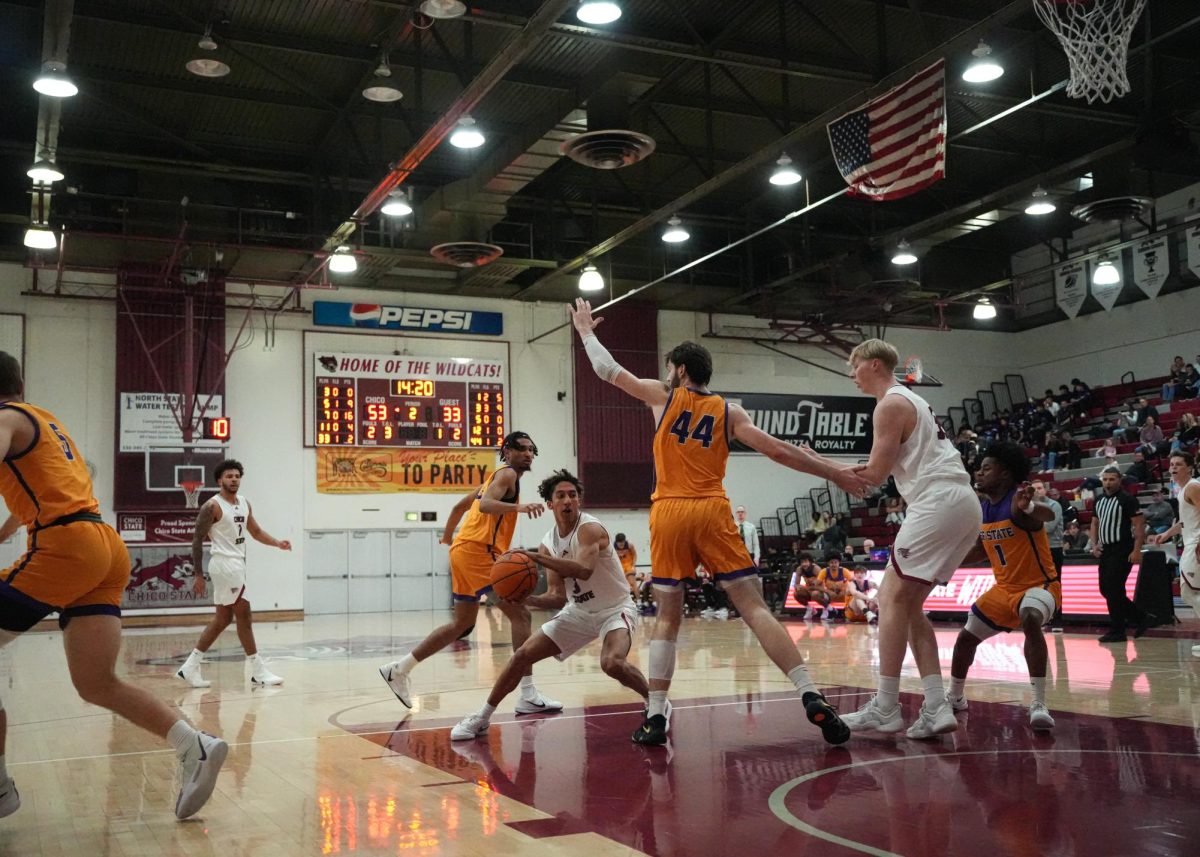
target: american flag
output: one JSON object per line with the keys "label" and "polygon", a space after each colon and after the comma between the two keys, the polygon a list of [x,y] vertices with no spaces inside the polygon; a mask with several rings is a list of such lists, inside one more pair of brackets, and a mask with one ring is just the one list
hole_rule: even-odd
{"label": "american flag", "polygon": [[946,127],[944,59],[939,61],[861,108],[846,114],[829,124],[827,129],[835,161],[852,194],[878,201],[896,199],[915,193],[945,176]]}

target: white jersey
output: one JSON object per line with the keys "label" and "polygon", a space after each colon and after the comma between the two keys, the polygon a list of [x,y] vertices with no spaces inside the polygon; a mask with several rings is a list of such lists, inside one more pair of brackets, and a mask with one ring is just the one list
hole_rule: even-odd
{"label": "white jersey", "polygon": [[[632,603],[629,585],[610,540],[609,545],[601,551],[593,573],[589,579],[564,578],[569,604],[577,609],[593,613],[607,611],[626,603]],[[575,527],[567,536],[559,536],[557,525],[549,531],[542,542],[552,556],[577,560],[579,554],[578,531],[585,524],[593,523],[602,526],[596,517],[582,512]]]}
{"label": "white jersey", "polygon": [[925,400],[904,386],[897,384],[888,389],[885,395],[896,395],[908,400],[916,410],[916,424],[908,439],[900,444],[899,454],[891,470],[899,492],[910,505],[929,485],[936,482],[956,481],[970,487],[970,480],[958,452],[936,419],[932,409]]}
{"label": "white jersey", "polygon": [[1200,542],[1200,508],[1187,502],[1185,497],[1185,493],[1189,487],[1195,486],[1200,488],[1200,479],[1192,479],[1179,491],[1178,508],[1178,514],[1182,527],[1181,535],[1186,552],[1194,549],[1195,545]]}
{"label": "white jersey", "polygon": [[238,495],[234,504],[230,504],[218,494],[213,498],[222,512],[222,517],[211,525],[209,534],[212,556],[245,560],[245,532],[249,514],[249,505],[243,496]]}

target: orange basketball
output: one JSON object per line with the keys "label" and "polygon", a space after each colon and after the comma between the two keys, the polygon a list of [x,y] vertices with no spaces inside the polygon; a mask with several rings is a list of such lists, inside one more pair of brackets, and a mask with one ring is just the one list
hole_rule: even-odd
{"label": "orange basketball", "polygon": [[492,589],[497,596],[506,600],[517,602],[523,601],[536,587],[538,580],[538,569],[537,564],[524,555],[514,553],[510,551],[503,554],[496,560],[491,569]]}

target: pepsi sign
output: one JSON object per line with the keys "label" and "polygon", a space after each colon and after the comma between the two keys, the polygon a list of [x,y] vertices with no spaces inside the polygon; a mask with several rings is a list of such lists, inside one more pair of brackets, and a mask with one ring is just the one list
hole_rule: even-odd
{"label": "pepsi sign", "polygon": [[315,301],[313,307],[313,323],[317,325],[374,329],[401,330],[462,334],[500,336],[503,331],[503,314],[498,312],[415,307],[326,301]]}

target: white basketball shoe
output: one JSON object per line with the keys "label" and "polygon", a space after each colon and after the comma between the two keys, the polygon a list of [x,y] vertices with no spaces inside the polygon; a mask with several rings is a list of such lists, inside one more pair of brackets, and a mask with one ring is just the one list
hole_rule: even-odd
{"label": "white basketball shoe", "polygon": [[397,662],[392,662],[379,667],[379,673],[400,702],[407,708],[412,709],[411,688],[410,676],[406,673],[400,672],[397,668]]}
{"label": "white basketball shoe", "polygon": [[897,732],[904,728],[900,705],[896,704],[890,710],[884,711],[876,704],[876,697],[872,696],[870,700],[854,712],[841,715],[842,722],[853,731],[873,730],[885,733],[892,733]]}
{"label": "white basketball shoe", "polygon": [[177,800],[175,812],[177,818],[184,819],[196,813],[208,800],[215,786],[218,773],[228,754],[228,745],[222,739],[199,731],[195,742],[180,759],[182,785]]}
{"label": "white basketball shoe", "polygon": [[943,698],[935,709],[929,709],[926,704],[922,704],[918,718],[907,730],[906,735],[911,739],[923,740],[956,731],[958,727],[952,706]]}

